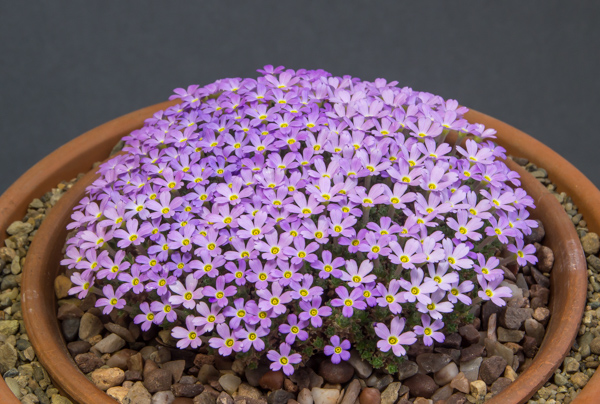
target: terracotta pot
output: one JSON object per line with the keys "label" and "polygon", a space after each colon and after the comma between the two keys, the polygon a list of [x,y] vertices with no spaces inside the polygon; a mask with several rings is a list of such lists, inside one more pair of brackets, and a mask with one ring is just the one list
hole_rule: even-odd
{"label": "terracotta pot", "polygon": [[[144,121],[155,112],[166,108],[176,103],[169,101],[144,108],[118,118],[96,128],[80,136],[61,147],[46,157],[26,172],[0,196],[0,245],[4,245],[6,235],[5,231],[12,222],[22,219],[26,214],[29,203],[35,198],[39,198],[58,184],[61,180],[70,180],[80,173],[90,171],[93,163],[105,159],[113,147],[121,137],[142,126]],[[4,404],[18,404],[21,402],[14,396],[0,375],[0,402]],[[46,278],[50,285],[54,284],[52,279]],[[56,303],[51,302],[52,307]],[[61,389],[60,384],[56,387]]]}
{"label": "terracotta pot", "polygon": [[[546,242],[556,253],[555,264],[552,274],[552,284],[562,286],[552,290],[551,308],[553,313],[544,342],[530,368],[508,389],[494,399],[493,403],[513,403],[526,402],[551,375],[569,350],[576,335],[583,312],[587,285],[586,263],[577,236],[570,220],[556,200],[539,182],[513,163],[510,168],[520,172],[523,183],[538,207],[534,216],[543,221],[547,231]],[[56,385],[76,402],[115,403],[81,374],[69,356],[56,317],[53,281],[59,270],[58,264],[66,235],[65,225],[69,220],[71,208],[83,197],[86,184],[93,180],[94,174],[90,173],[65,194],[46,219],[40,228],[31,246],[24,270],[23,285],[23,314],[28,332],[39,359],[49,372]],[[483,123],[498,130],[500,143],[512,154],[527,158],[547,169],[551,178],[559,184],[578,181],[598,193],[585,177],[558,155],[525,134],[499,121],[473,111],[467,115],[469,120]],[[96,141],[102,136],[107,139],[104,157],[119,137],[142,125],[144,113],[147,118],[152,112],[167,107],[167,102],[134,113],[118,119],[91,131]],[[592,203],[585,204],[585,195],[564,187],[584,213],[584,206],[591,207],[584,214],[591,227]],[[60,178],[54,178],[48,183],[48,188],[65,178],[72,178],[73,174]],[[561,182],[557,173],[566,172],[571,174],[570,178]],[[66,148],[80,153],[83,147],[71,147]],[[24,204],[45,191],[28,198],[22,198]],[[100,158],[89,158],[88,164],[94,161]]]}

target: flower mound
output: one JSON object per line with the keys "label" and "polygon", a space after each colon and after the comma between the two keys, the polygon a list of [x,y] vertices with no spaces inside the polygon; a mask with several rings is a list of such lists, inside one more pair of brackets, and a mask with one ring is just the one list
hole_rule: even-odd
{"label": "flower mound", "polygon": [[[537,223],[527,219],[532,200],[519,185],[518,175],[500,161],[505,151],[490,141],[495,132],[461,118],[467,109],[450,100],[377,79],[373,83],[346,76],[337,78],[321,70],[285,70],[267,65],[258,79],[224,79],[203,87],[195,86],[174,90],[180,103],[147,119],[144,127],[126,136],[125,153],[99,166],[100,177],[88,189],[88,194],[75,209],[69,228],[77,231],[69,241],[64,264],[72,270],[72,293],[83,299],[91,292],[101,297],[95,301],[105,314],[124,309],[144,331],[156,324],[169,329],[179,348],[196,348],[205,343],[222,355],[234,354],[251,365],[266,355],[273,369],[292,374],[295,365],[321,349],[335,363],[348,359],[351,346],[375,366],[393,371],[408,347],[420,338],[427,346],[444,340],[444,333],[469,320],[468,308],[474,298],[503,305],[511,290],[502,285],[502,265],[515,260],[521,265],[536,262],[533,245],[524,246],[523,238]],[[444,142],[448,133],[455,135],[455,143]]]}

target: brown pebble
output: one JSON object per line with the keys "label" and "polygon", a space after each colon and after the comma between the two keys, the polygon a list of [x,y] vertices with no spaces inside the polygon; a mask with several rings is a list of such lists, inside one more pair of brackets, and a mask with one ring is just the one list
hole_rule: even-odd
{"label": "brown pebble", "polygon": [[276,371],[269,370],[259,379],[259,383],[260,387],[264,389],[273,391],[281,389],[283,385],[284,381],[284,376],[282,370]]}
{"label": "brown pebble", "polygon": [[363,389],[359,396],[359,400],[360,404],[380,404],[381,402],[381,394],[379,390],[374,388],[366,387],[368,388]]}
{"label": "brown pebble", "polygon": [[295,384],[289,379],[285,378],[284,381],[284,389],[289,392],[296,393],[298,392],[298,386]]}

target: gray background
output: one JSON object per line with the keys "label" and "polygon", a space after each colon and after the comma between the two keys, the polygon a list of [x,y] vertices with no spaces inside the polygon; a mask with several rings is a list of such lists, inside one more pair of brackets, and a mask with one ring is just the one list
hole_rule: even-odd
{"label": "gray background", "polygon": [[368,80],[382,77],[419,90],[435,93],[500,119],[534,136],[561,154],[588,176],[596,185],[600,185],[599,141],[597,112],[600,105],[600,2],[516,1],[492,2],[436,1],[419,2],[387,1],[310,1],[186,2],[131,1],[123,2],[83,1],[21,2],[0,1],[0,193],[46,154],[87,130],[126,113],[167,99],[173,89],[195,83],[206,84],[223,77],[257,77],[256,69],[268,63],[293,68],[322,68],[336,75],[348,74]]}

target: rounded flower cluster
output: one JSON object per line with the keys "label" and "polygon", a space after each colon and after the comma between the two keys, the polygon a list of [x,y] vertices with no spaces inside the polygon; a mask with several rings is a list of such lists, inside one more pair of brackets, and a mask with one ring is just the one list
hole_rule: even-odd
{"label": "rounded flower cluster", "polygon": [[295,365],[320,350],[336,363],[349,358],[351,346],[375,366],[391,366],[420,338],[426,346],[444,340],[444,331],[467,319],[472,298],[503,305],[511,290],[503,285],[503,265],[515,259],[520,265],[535,263],[534,246],[524,245],[523,238],[537,224],[528,218],[527,207],[533,207],[532,199],[519,187],[518,175],[497,158],[505,158],[504,150],[490,141],[496,131],[462,119],[467,109],[450,100],[377,79],[371,83],[347,76],[337,78],[322,70],[288,70],[266,66],[257,79],[223,79],[206,86],[174,90],[181,103],[155,114],[142,128],[125,137],[125,151],[100,166],[98,179],[88,188],[88,194],[75,209],[68,228],[75,231],[62,264],[71,268],[74,286],[69,292],[83,299],[90,292],[97,294],[96,305],[106,313],[123,308],[144,331],[156,324],[169,329],[179,348],[196,348],[205,343],[222,355],[234,354],[250,363],[266,355],[273,369],[292,374]]}

